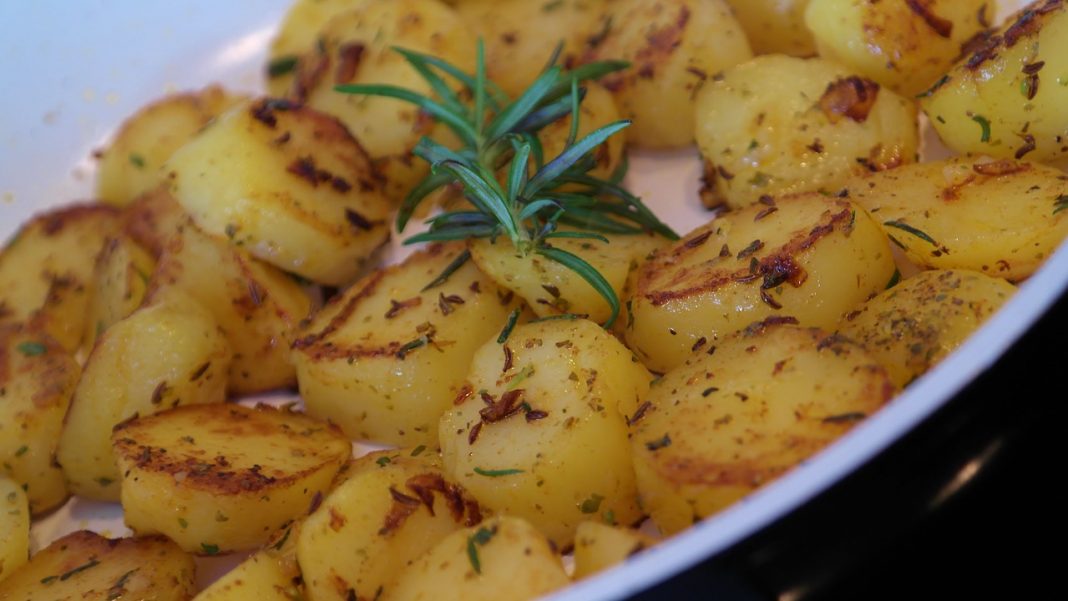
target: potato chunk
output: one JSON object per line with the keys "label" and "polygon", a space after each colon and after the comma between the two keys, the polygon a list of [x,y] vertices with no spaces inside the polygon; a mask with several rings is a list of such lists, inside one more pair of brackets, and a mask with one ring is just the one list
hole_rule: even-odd
{"label": "potato chunk", "polygon": [[296,0],[291,2],[288,11],[280,24],[268,50],[269,58],[266,68],[267,88],[270,95],[276,97],[284,97],[291,91],[295,74],[300,57],[313,49],[320,37],[322,28],[334,17],[352,9],[362,0]]}
{"label": "potato chunk", "polygon": [[105,331],[90,355],[72,400],[59,441],[57,456],[72,492],[94,499],[118,501],[120,472],[116,467],[110,441],[112,427],[136,415],[146,416],[166,408],[187,404],[223,402],[231,352],[222,333],[206,311],[188,298],[176,297],[145,307]]}
{"label": "potato chunk", "polygon": [[432,245],[399,265],[375,272],[335,299],[313,318],[295,344],[293,358],[297,368],[299,386],[309,413],[336,423],[352,437],[392,444],[437,444],[437,420],[459,393],[473,354],[483,342],[499,333],[512,309],[521,304],[510,294],[500,289],[467,260],[440,284],[429,286],[465,253],[462,245]]}
{"label": "potato chunk", "polygon": [[957,157],[952,159],[911,165],[852,182],[847,187],[852,199],[865,208],[880,222],[894,244],[901,248],[912,262],[924,267],[947,269],[968,269],[1016,281],[1022,280],[1034,272],[1068,235],[1068,176],[1056,169],[1032,163],[1003,159]]}
{"label": "potato chunk", "polygon": [[842,315],[885,287],[896,271],[887,237],[868,214],[845,200],[827,198],[816,193],[770,201],[726,214],[690,233],[673,245],[661,250],[639,268],[635,294],[627,301],[628,313],[625,334],[628,344],[652,370],[664,372],[684,362],[694,350],[708,350],[720,338],[770,316],[792,317],[803,325],[833,328]]}
{"label": "potato chunk", "polygon": [[805,10],[810,0],[727,0],[742,27],[755,54],[784,54],[804,57],[816,54],[815,43],[811,33],[804,21]]}
{"label": "potato chunk", "polygon": [[812,191],[836,192],[840,184],[852,176],[891,168],[913,161],[919,146],[914,103],[834,63],[818,58],[806,59],[769,54],[725,71],[722,78],[705,86],[696,99],[697,140],[705,165],[702,201],[708,206],[742,207],[756,202],[764,196]]}
{"label": "potato chunk", "polygon": [[866,302],[855,311],[849,313],[839,326],[840,333],[864,346],[887,370],[897,386],[903,387],[927,371],[960,345],[991,315],[1015,293],[1016,288],[1002,279],[964,270],[934,270],[919,273]]}
{"label": "potato chunk", "polygon": [[452,533],[417,560],[401,574],[395,587],[383,596],[384,601],[486,601],[536,599],[570,583],[559,558],[539,531],[522,519],[502,516],[473,527]]}
{"label": "potato chunk", "polygon": [[67,498],[67,489],[62,472],[54,461],[63,421],[80,375],[80,369],[73,357],[55,341],[40,331],[20,326],[0,325],[0,477],[7,477],[24,486],[32,513],[41,514],[57,506]]}
{"label": "potato chunk", "polygon": [[468,74],[475,71],[476,38],[470,24],[464,22],[454,9],[436,0],[364,0],[353,4],[351,10],[333,17],[319,34],[320,44],[306,55],[300,63],[293,95],[313,108],[336,116],[362,144],[385,179],[385,190],[392,200],[399,202],[429,170],[426,162],[412,157],[411,151],[424,135],[440,140],[451,132],[431,119],[416,106],[396,99],[339,93],[334,86],[346,84],[385,84],[398,86],[425,95],[434,96],[432,88],[394,48],[404,48],[444,59]]}
{"label": "potato chunk", "polygon": [[[515,292],[524,299],[535,313],[541,317],[570,313],[582,315],[595,322],[603,323],[611,316],[611,309],[607,301],[577,273],[540,255],[532,254],[520,256],[507,238],[492,239],[483,238],[472,240],[469,244],[472,256],[482,271],[494,279],[498,284]],[[572,239],[553,239],[553,246],[577,255],[589,263],[607,280],[618,296],[622,296],[629,276],[652,251],[667,244],[666,239],[650,234],[634,235],[611,235],[607,244],[598,240]]]}
{"label": "potato chunk", "polygon": [[381,180],[359,143],[333,117],[287,101],[262,99],[238,105],[218,118],[198,136],[173,154],[165,166],[171,193],[204,231],[217,236],[226,236],[261,260],[319,283],[338,286],[353,280],[368,257],[389,237],[389,204],[383,193]]}
{"label": "potato chunk", "polygon": [[810,0],[803,21],[815,38],[820,56],[841,63],[857,73],[910,98],[925,90],[949,68],[959,55],[964,44],[990,26],[988,19],[993,17],[996,9],[992,0],[938,0],[879,2],[860,0]]}
{"label": "potato chunk", "polygon": [[89,304],[82,344],[85,349],[91,350],[98,336],[111,326],[133,313],[141,304],[148,289],[149,281],[156,267],[156,260],[127,235],[120,233],[106,241],[96,260],[90,285],[92,292]]}
{"label": "potato chunk", "polygon": [[314,498],[321,498],[351,453],[350,441],[334,426],[297,413],[261,406],[253,409],[231,403],[180,407],[126,422],[116,427],[111,437],[119,470],[123,474],[122,501],[126,524],[138,533],[164,533],[187,551],[205,555],[252,548],[267,541],[271,533],[309,510]]}
{"label": "potato chunk", "polygon": [[579,522],[590,519],[630,523],[639,518],[624,415],[632,413],[648,388],[649,374],[624,346],[593,322],[579,319],[544,321],[517,326],[502,344],[492,339],[480,348],[472,361],[465,393],[458,397],[459,405],[442,416],[439,432],[445,470],[490,509],[529,520],[561,548],[570,545]]}
{"label": "potato chunk", "polygon": [[996,157],[1047,161],[1068,155],[1065,133],[1068,129],[1068,113],[1063,108],[1068,101],[1068,6],[1060,0],[1036,1],[1009,19],[1000,29],[983,38],[922,96],[921,105],[944,144],[957,152],[991,155]]}
{"label": "potato chunk", "polygon": [[226,337],[233,355],[228,374],[228,390],[236,394],[244,394],[291,386],[296,383],[296,374],[290,358],[290,348],[298,323],[311,312],[311,300],[298,283],[276,268],[253,259],[242,247],[205,233],[190,223],[183,227],[168,241],[160,258],[156,274],[151,283],[149,298],[154,302],[167,297],[176,291],[186,294],[208,310]]}
{"label": "potato chunk", "polygon": [[27,497],[19,483],[0,476],[0,582],[28,561],[29,555],[30,512]]}
{"label": "potato chunk", "polygon": [[107,238],[117,232],[119,225],[119,212],[112,207],[100,205],[74,205],[57,209],[36,217],[22,227],[0,252],[0,324],[29,321],[52,336],[67,350],[73,352],[78,348],[82,338],[91,291],[88,285],[91,280],[96,256]]}
{"label": "potato chunk", "polygon": [[601,522],[588,521],[580,524],[576,532],[574,552],[574,576],[576,580],[585,578],[621,563],[645,549],[653,546],[657,541],[651,537],[637,530],[605,524]]}
{"label": "potato chunk", "polygon": [[0,601],[103,601],[123,599],[150,599],[156,601],[185,601],[191,598],[195,590],[195,564],[193,558],[179,549],[177,545],[163,537],[152,537],[109,539],[89,531],[76,531],[54,541],[8,578],[0,582]]}
{"label": "potato chunk", "polygon": [[718,344],[715,354],[696,353],[684,364],[666,374],[650,390],[645,404],[631,419],[631,438],[642,505],[663,533],[675,533],[720,510],[812,455],[888,401],[896,390],[885,370],[859,346],[817,330],[762,322]]}
{"label": "potato chunk", "polygon": [[621,59],[630,62],[632,66],[624,72],[606,77],[602,82],[615,95],[622,114],[635,122],[625,131],[628,144],[652,148],[679,148],[694,141],[694,99],[696,92],[716,73],[750,59],[752,54],[742,28],[724,0],[620,0],[608,3],[604,29],[588,41],[591,47],[587,58],[599,60]]}
{"label": "potato chunk", "polygon": [[389,593],[398,574],[408,565],[454,531],[479,523],[482,519],[478,503],[456,484],[443,478],[439,462],[434,454],[418,448],[372,453],[355,461],[345,479],[305,521],[297,540],[297,554],[309,598],[314,601],[348,601],[354,598],[370,598]]}
{"label": "potato chunk", "polygon": [[173,94],[146,105],[124,122],[107,149],[100,154],[100,162],[97,174],[97,195],[104,202],[115,205],[127,205],[142,194],[158,186],[163,180],[159,170],[173,152],[191,139],[213,118],[240,100],[240,97],[227,94],[221,87],[213,85],[199,91]]}

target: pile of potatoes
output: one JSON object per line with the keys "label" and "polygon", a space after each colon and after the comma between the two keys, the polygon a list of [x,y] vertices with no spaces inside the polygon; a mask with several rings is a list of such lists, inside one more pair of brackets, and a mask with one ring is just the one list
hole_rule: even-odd
{"label": "pile of potatoes", "polygon": [[[612,567],[758,489],[849,431],[955,349],[1014,293],[1068,235],[1068,175],[1043,163],[1068,152],[1064,44],[1068,5],[1042,0],[995,26],[992,1],[726,0],[297,0],[270,48],[267,98],[240,97],[215,86],[163,98],[130,117],[100,156],[98,202],[53,209],[25,224],[0,252],[0,600],[84,598],[384,600],[532,598]],[[721,211],[674,241],[650,233],[552,242],[595,266],[624,302],[619,321],[605,329],[612,308],[583,278],[537,255],[519,255],[504,238],[427,245],[397,265],[379,266],[397,205],[428,168],[410,154],[423,135],[449,143],[449,132],[419,111],[395,100],[337,94],[335,84],[389,83],[432,92],[391,47],[409,47],[474,71],[476,39],[485,41],[488,74],[508,95],[517,96],[545,65],[550,31],[568,68],[596,59],[626,59],[631,67],[586,86],[580,132],[626,117],[634,124],[595,155],[602,178],[618,169],[628,149],[698,148],[704,169],[701,203]],[[73,496],[120,503],[133,539],[75,531],[28,558],[31,518],[46,515]],[[241,552],[248,558],[205,590],[196,591],[194,557]],[[958,157],[919,163],[921,112]],[[279,408],[230,401],[295,387],[303,403]],[[547,151],[562,149],[570,133],[569,118],[541,132]],[[352,459],[351,440],[374,442],[389,449]]]}

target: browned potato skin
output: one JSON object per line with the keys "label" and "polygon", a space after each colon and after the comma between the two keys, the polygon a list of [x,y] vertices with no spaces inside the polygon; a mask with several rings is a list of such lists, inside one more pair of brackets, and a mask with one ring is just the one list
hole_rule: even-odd
{"label": "browned potato skin", "polygon": [[106,241],[96,260],[91,285],[93,292],[89,304],[82,346],[90,352],[97,338],[109,327],[132,314],[141,304],[146,294],[151,276],[155,269],[155,259],[127,235],[120,233]]}
{"label": "browned potato skin", "polygon": [[91,279],[97,254],[107,238],[118,230],[120,218],[118,209],[104,205],[78,204],[59,208],[37,216],[23,226],[0,252],[0,323],[28,322],[45,331],[69,351],[74,352],[80,346],[91,292],[87,284]]}
{"label": "browned potato skin", "polygon": [[71,355],[50,337],[38,330],[15,325],[0,325],[0,473],[25,486],[32,514],[39,515],[57,506],[67,498],[67,489],[61,469],[55,462],[55,455],[64,418],[80,375],[80,368]]}
{"label": "browned potato skin", "polygon": [[1016,288],[1004,280],[968,270],[933,270],[922,272],[905,280],[870,300],[845,316],[839,327],[839,333],[861,344],[885,367],[897,386],[904,387],[929,370],[959,346],[1016,292]]}
{"label": "browned potato skin", "polygon": [[122,231],[137,243],[148,251],[157,259],[162,253],[169,238],[177,233],[178,228],[189,222],[190,216],[166,189],[161,187],[143,195],[124,208],[122,216]]}
{"label": "browned potato skin", "polygon": [[83,530],[74,532],[56,540],[32,557],[30,561],[0,583],[0,601],[113,601],[129,599],[160,601],[188,601],[195,593],[195,564],[193,558],[180,550],[173,542],[161,536],[109,539],[95,533]]}

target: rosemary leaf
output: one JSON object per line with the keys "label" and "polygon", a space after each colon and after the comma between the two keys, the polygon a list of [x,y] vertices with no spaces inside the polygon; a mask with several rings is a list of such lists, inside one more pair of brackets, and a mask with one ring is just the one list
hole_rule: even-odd
{"label": "rosemary leaf", "polygon": [[589,283],[608,303],[611,309],[611,314],[607,321],[603,324],[605,328],[610,328],[618,316],[620,309],[620,302],[613,288],[596,269],[583,259],[569,252],[553,247],[542,246],[537,249],[537,253],[572,270]]}

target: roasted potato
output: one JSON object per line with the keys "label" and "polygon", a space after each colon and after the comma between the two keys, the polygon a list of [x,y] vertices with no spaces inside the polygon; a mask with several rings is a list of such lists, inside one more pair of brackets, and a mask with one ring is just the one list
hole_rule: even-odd
{"label": "roasted potato", "polygon": [[922,94],[921,106],[945,145],[958,152],[990,155],[996,157],[1047,161],[1064,157],[1068,151],[1065,134],[1068,129],[1068,114],[1063,109],[1068,99],[1068,7],[1060,0],[1044,0],[1033,3],[1010,18],[1000,29],[982,38],[947,73]]}
{"label": "roasted potato", "polygon": [[426,163],[412,156],[411,151],[425,134],[441,141],[449,130],[436,122],[416,106],[396,99],[338,93],[334,86],[346,84],[385,84],[398,86],[426,95],[434,95],[431,86],[393,48],[397,47],[439,57],[468,73],[475,72],[476,38],[472,29],[453,9],[436,0],[364,0],[353,5],[352,9],[333,18],[320,33],[321,43],[300,61],[293,95],[315,109],[337,116],[366,149],[385,181],[385,190],[392,200],[399,202],[429,170]]}
{"label": "roasted potato", "polygon": [[1034,163],[1002,159],[956,157],[952,159],[911,165],[847,183],[847,189],[853,201],[867,209],[883,227],[894,244],[904,251],[910,261],[924,267],[946,269],[968,269],[1016,281],[1022,280],[1034,272],[1068,235],[1068,176],[1059,170]]}
{"label": "roasted potato", "polygon": [[448,409],[461,388],[473,354],[486,340],[499,333],[512,310],[522,305],[512,294],[500,289],[471,262],[466,262],[439,284],[431,285],[465,254],[462,244],[432,245],[399,265],[375,272],[333,300],[310,321],[296,341],[293,355],[300,389],[309,413],[336,423],[352,437],[390,444],[436,444],[438,418]]}
{"label": "roasted potato", "polygon": [[888,169],[914,161],[919,144],[914,103],[836,64],[820,58],[803,59],[777,55],[761,56],[724,72],[722,78],[705,85],[696,99],[697,140],[704,163],[704,187],[701,200],[710,208],[725,204],[733,208],[751,205],[764,196],[813,191],[836,192],[844,181],[859,174]]}
{"label": "roasted potato", "polygon": [[527,519],[562,549],[570,545],[579,522],[592,519],[631,524],[641,516],[636,500],[624,415],[632,413],[647,389],[650,376],[630,352],[611,335],[590,321],[576,319],[544,321],[516,326],[503,343],[491,339],[474,355],[465,389],[457,399],[457,405],[442,416],[439,432],[445,471],[491,510]]}
{"label": "roasted potato", "polygon": [[651,148],[679,148],[694,141],[694,99],[699,89],[718,72],[750,59],[752,54],[744,32],[724,0],[618,0],[607,3],[603,29],[589,40],[590,48],[586,58],[593,60],[621,59],[631,63],[631,67],[624,72],[606,77],[601,81],[616,97],[621,113],[635,122],[626,130],[627,144]]}
{"label": "roasted potato", "polygon": [[67,489],[62,472],[54,460],[63,421],[80,375],[80,368],[72,356],[50,337],[38,330],[14,325],[0,325],[0,478],[10,478],[24,488],[32,514],[41,514],[61,504],[67,497]]}
{"label": "roasted potato", "polygon": [[120,233],[106,241],[96,260],[91,280],[89,284],[92,291],[88,305],[82,344],[85,349],[91,350],[98,336],[112,325],[132,314],[141,304],[148,289],[148,285],[156,266],[156,262],[149,252],[142,248],[127,235]]}
{"label": "roasted potato", "polygon": [[50,335],[69,351],[76,352],[81,342],[91,290],[87,287],[92,277],[96,256],[108,238],[117,232],[120,223],[119,212],[116,208],[100,205],[75,205],[58,208],[37,216],[22,227],[0,252],[0,324],[29,321]]}
{"label": "roasted potato", "polygon": [[163,533],[188,552],[209,555],[253,548],[267,541],[273,532],[308,511],[328,490],[337,472],[351,455],[351,444],[337,427],[288,410],[261,406],[254,409],[232,404],[214,404],[181,407],[124,422],[114,429],[111,439],[122,480],[122,503],[126,524],[137,533]]}
{"label": "roasted potato", "polygon": [[989,19],[996,14],[996,4],[991,0],[938,0],[879,2],[864,0],[810,0],[804,14],[804,23],[814,37],[820,56],[842,64],[857,74],[871,79],[910,99],[926,89],[946,72],[961,53],[962,46],[990,27]]}
{"label": "roasted potato", "polygon": [[814,39],[804,21],[805,10],[810,0],[727,0],[746,35],[754,54],[782,54],[804,57],[814,55],[816,51]]}
{"label": "roasted potato", "polygon": [[903,387],[922,375],[960,345],[1017,290],[1003,279],[963,270],[933,270],[919,273],[862,304],[858,309],[847,314],[837,329],[841,334],[865,347],[886,369],[897,386]]}
{"label": "roasted potato", "polygon": [[240,100],[239,96],[227,94],[221,87],[212,84],[201,91],[172,94],[142,107],[139,111],[126,119],[107,148],[99,153],[99,164],[97,174],[97,197],[108,204],[123,206],[162,183],[160,169],[172,153],[198,133],[209,121]]}
{"label": "roasted potato", "polygon": [[333,17],[351,10],[360,4],[363,0],[297,0],[292,2],[275,35],[268,50],[269,58],[266,68],[267,79],[266,84],[269,95],[276,97],[284,97],[291,92],[295,73],[301,56],[311,51],[319,41],[322,29]]}
{"label": "roasted potato", "polygon": [[27,562],[29,555],[30,515],[28,501],[25,492],[20,484],[4,477],[0,476],[0,582]]}
{"label": "roasted potato", "polygon": [[230,244],[227,240],[208,235],[190,223],[178,229],[165,246],[149,288],[148,301],[155,302],[177,291],[192,298],[209,311],[226,337],[233,355],[228,374],[228,389],[237,395],[293,386],[296,382],[296,373],[290,358],[290,348],[298,323],[311,313],[311,299],[296,281],[276,268],[253,259],[243,247]]}
{"label": "roasted potato", "polygon": [[371,255],[389,237],[389,203],[383,192],[382,182],[362,147],[335,118],[284,100],[262,99],[240,104],[219,117],[197,137],[174,153],[165,166],[170,191],[201,229],[244,247],[250,254],[277,267],[322,284],[338,286],[351,282]]}
{"label": "roasted potato", "polygon": [[456,484],[443,478],[437,456],[423,447],[371,453],[355,461],[344,481],[328,495],[303,524],[297,540],[297,555],[310,601],[348,601],[354,598],[371,598],[389,593],[399,573],[450,533],[480,523],[482,516],[478,503]]}
{"label": "roasted potato", "polygon": [[883,290],[895,274],[895,265],[886,236],[868,213],[847,201],[812,193],[763,202],[725,215],[691,232],[673,245],[660,250],[639,268],[635,291],[627,301],[625,336],[629,346],[650,369],[663,373],[684,362],[693,351],[710,349],[720,338],[770,316],[792,317],[803,325],[833,328],[844,314],[874,294]]}
{"label": "roasted potato", "polygon": [[57,456],[71,491],[79,495],[100,500],[119,500],[120,471],[116,466],[110,440],[112,429],[116,424],[135,416],[146,416],[169,407],[203,403],[218,403],[224,400],[231,352],[225,338],[207,311],[188,298],[175,295],[160,303],[144,307],[104,332],[89,357],[70,404],[59,440]]}
{"label": "roasted potato", "polygon": [[897,392],[885,369],[858,345],[819,330],[780,324],[773,318],[717,343],[715,354],[697,351],[682,365],[670,371],[652,386],[644,404],[630,417],[632,446],[642,505],[663,533],[673,534],[718,511],[798,464],[851,428],[858,421],[877,410]]}
{"label": "roasted potato", "polygon": [[446,537],[408,567],[398,578],[396,585],[383,595],[383,601],[497,601],[503,598],[521,600],[539,598],[570,583],[559,558],[539,531],[521,518],[502,516],[487,521],[480,525],[455,532]]}
{"label": "roasted potato", "polygon": [[143,195],[124,208],[122,215],[122,231],[148,252],[156,259],[161,255],[169,239],[177,233],[179,227],[185,226],[191,219],[189,215],[167,190],[161,187]]}
{"label": "roasted potato", "polygon": [[574,572],[573,576],[576,580],[585,578],[624,562],[643,550],[653,546],[657,541],[652,537],[637,530],[612,525],[596,521],[585,521],[577,527],[574,549]]}
{"label": "roasted potato", "polygon": [[180,550],[177,545],[163,537],[109,539],[95,533],[82,530],[61,537],[33,556],[31,560],[0,583],[0,601],[101,601],[125,599],[150,599],[156,601],[187,601],[195,592],[195,564],[193,558]]}

